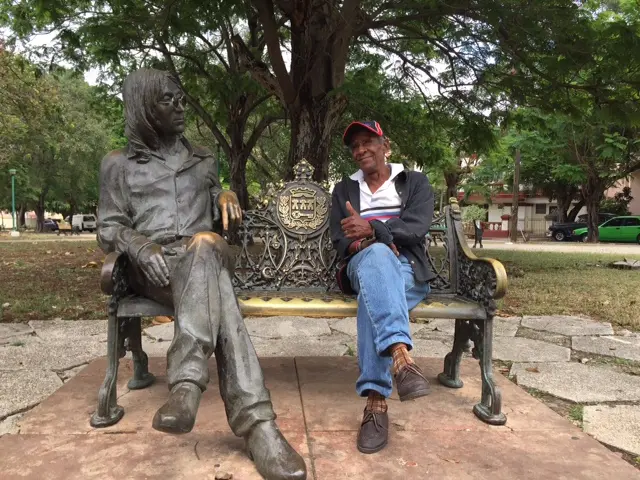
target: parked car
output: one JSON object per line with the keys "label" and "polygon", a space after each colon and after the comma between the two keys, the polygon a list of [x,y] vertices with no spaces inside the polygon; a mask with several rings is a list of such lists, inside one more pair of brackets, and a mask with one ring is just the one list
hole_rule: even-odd
{"label": "parked car", "polygon": [[[554,238],[557,241],[573,240],[573,233],[576,229],[587,228],[587,215],[579,215],[576,222],[551,224],[545,236]],[[615,214],[605,213],[598,214],[598,223],[601,224],[615,217]]]}
{"label": "parked car", "polygon": [[59,227],[57,221],[52,219],[45,219],[43,225],[43,231],[46,232],[55,232],[59,230]]}
{"label": "parked car", "polygon": [[[603,242],[636,242],[640,245],[640,216],[620,216],[612,219],[599,226],[599,239]],[[580,228],[573,231],[573,236],[582,241],[587,241],[588,235],[588,228]]]}
{"label": "parked car", "polygon": [[71,223],[72,227],[77,229],[81,231],[86,231],[93,232],[97,227],[97,220],[95,215],[87,214],[76,214],[78,215],[73,215]]}

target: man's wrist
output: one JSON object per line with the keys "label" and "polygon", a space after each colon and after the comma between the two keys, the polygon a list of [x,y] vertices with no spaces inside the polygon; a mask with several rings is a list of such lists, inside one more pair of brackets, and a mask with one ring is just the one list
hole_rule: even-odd
{"label": "man's wrist", "polygon": [[132,260],[136,260],[140,252],[145,248],[154,243],[147,238],[143,236],[141,236],[130,242],[127,248],[127,252],[129,256]]}

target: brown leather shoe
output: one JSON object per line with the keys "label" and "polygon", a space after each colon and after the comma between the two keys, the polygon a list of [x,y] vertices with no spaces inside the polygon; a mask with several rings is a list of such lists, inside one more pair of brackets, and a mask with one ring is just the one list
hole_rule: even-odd
{"label": "brown leather shoe", "polygon": [[419,368],[414,364],[404,365],[395,376],[396,385],[400,401],[407,401],[428,395],[430,391],[429,383]]}
{"label": "brown leather shoe", "polygon": [[388,439],[388,417],[387,413],[381,413],[375,412],[365,409],[363,418],[357,439],[357,447],[360,452],[367,454],[375,453],[381,450],[387,445]]}

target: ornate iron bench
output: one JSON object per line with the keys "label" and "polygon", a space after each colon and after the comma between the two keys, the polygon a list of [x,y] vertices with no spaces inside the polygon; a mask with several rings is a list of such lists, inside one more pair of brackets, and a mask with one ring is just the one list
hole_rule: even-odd
{"label": "ornate iron bench", "polygon": [[[237,236],[231,243],[237,254],[234,281],[243,316],[272,316],[291,315],[328,318],[342,318],[356,316],[357,304],[355,297],[342,294],[335,285],[336,254],[330,239],[329,225],[330,197],[326,185],[322,186],[311,180],[311,166],[303,160],[296,168],[294,181],[271,188],[258,209],[246,212]],[[437,378],[446,387],[461,388],[463,384],[459,377],[459,367],[463,352],[470,341],[474,343],[472,355],[480,361],[482,381],[481,401],[472,409],[480,419],[490,424],[501,425],[507,421],[501,410],[501,394],[492,377],[492,361],[493,318],[496,310],[496,301],[506,293],[507,277],[503,265],[497,260],[475,257],[467,245],[460,218],[460,208],[456,199],[452,199],[444,212],[433,219],[431,234],[438,234],[439,242],[428,249],[428,258],[437,277],[432,281],[432,294],[409,313],[412,319],[448,318],[455,321],[455,331],[452,351],[444,358],[444,370]],[[142,389],[153,383],[154,377],[148,370],[148,359],[141,346],[141,317],[173,316],[172,310],[155,302],[132,294],[125,273],[128,257],[113,252],[106,257],[101,276],[101,289],[111,297],[108,302],[108,364],[105,378],[98,395],[98,407],[91,419],[91,426],[102,427],[116,424],[125,412],[116,402],[116,384],[119,361],[129,350],[133,353],[134,374],[128,385],[128,389]]]}

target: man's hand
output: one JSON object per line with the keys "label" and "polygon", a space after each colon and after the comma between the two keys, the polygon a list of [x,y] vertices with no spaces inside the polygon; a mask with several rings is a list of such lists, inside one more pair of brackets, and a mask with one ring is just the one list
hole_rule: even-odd
{"label": "man's hand", "polygon": [[226,232],[231,228],[231,230],[236,230],[240,225],[242,221],[242,211],[236,194],[232,191],[226,190],[219,194],[218,199],[218,206],[220,210],[222,218],[222,223],[223,231]]}
{"label": "man's hand", "polygon": [[[359,252],[367,248],[375,243],[377,243],[375,239],[368,239],[360,242],[358,246],[358,241],[354,241],[349,247],[349,253],[352,254]],[[400,255],[398,250],[394,243],[389,245],[389,247],[397,257]]]}
{"label": "man's hand", "polygon": [[162,246],[155,243],[149,243],[138,252],[136,262],[146,277],[157,287],[161,288],[169,286],[169,270],[164,258]]}
{"label": "man's hand", "polygon": [[350,216],[342,220],[341,224],[343,232],[347,239],[356,240],[368,237],[373,235],[373,229],[369,222],[361,217],[354,209],[349,201],[346,201],[346,207],[350,215]]}

